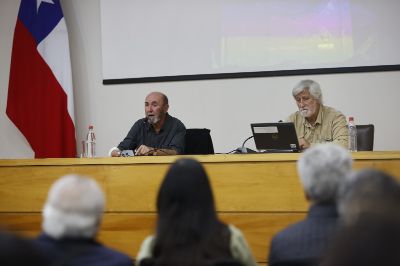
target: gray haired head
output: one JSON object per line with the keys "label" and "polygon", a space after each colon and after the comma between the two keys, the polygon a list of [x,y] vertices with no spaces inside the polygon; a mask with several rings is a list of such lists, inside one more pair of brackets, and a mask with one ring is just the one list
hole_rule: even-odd
{"label": "gray haired head", "polygon": [[303,186],[308,199],[315,203],[330,202],[335,202],[340,186],[346,179],[350,173],[352,168],[352,159],[351,155],[347,150],[340,146],[332,143],[327,143],[323,144],[319,144],[308,149],[304,153],[297,162],[298,172]]}
{"label": "gray haired head", "polygon": [[44,232],[50,236],[57,239],[68,237],[79,238],[93,238],[98,231],[104,207],[105,201],[104,195],[96,181],[90,178],[77,175],[67,175],[57,180],[52,186],[48,194],[47,200],[43,209],[43,220],[42,227]]}
{"label": "gray haired head", "polygon": [[313,98],[317,100],[319,104],[323,105],[322,92],[319,83],[316,82],[312,80],[303,80],[296,84],[292,91],[293,98],[294,97],[295,97],[302,92],[307,90]]}

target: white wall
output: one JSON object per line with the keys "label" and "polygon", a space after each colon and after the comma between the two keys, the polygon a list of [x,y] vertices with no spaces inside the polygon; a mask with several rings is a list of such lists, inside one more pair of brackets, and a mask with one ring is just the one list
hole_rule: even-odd
{"label": "white wall", "polygon": [[[99,0],[70,0],[62,2],[69,32],[73,71],[76,124],[76,134],[78,142],[83,138],[89,123],[94,123],[98,143],[97,150],[99,156],[105,156],[110,148],[121,141],[133,123],[144,115],[144,96],[151,91],[158,90],[167,94],[170,100],[170,114],[179,118],[188,128],[197,127],[210,127],[216,153],[226,153],[241,145],[244,139],[251,135],[249,123],[276,121],[284,119],[297,108],[291,96],[291,90],[294,84],[302,79],[309,78],[317,80],[322,86],[325,104],[341,110],[346,116],[353,115],[357,124],[375,123],[375,150],[400,150],[398,138],[400,134],[400,124],[398,120],[400,108],[397,102],[400,97],[400,72],[357,73],[351,74],[303,76],[219,80],[175,82],[102,86]],[[19,5],[19,1],[11,0],[1,0],[0,5],[0,143],[0,158],[32,158],[33,154],[27,142],[13,125],[5,114],[9,71],[13,33]],[[252,139],[247,147],[254,148]]]}

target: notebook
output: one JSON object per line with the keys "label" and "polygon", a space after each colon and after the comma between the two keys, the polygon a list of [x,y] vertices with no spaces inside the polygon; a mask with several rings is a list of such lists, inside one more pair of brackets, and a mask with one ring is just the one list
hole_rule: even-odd
{"label": "notebook", "polygon": [[252,123],[251,126],[256,148],[261,152],[299,152],[300,149],[296,132],[293,122],[277,122],[275,123]]}

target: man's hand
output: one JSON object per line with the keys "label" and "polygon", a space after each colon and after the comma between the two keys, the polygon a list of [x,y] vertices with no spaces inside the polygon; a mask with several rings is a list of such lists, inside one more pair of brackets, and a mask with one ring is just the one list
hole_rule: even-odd
{"label": "man's hand", "polygon": [[121,151],[117,149],[113,150],[111,153],[111,157],[120,157],[121,155]]}
{"label": "man's hand", "polygon": [[157,148],[149,147],[145,145],[142,145],[135,151],[135,155],[148,155],[161,156],[172,155],[176,155],[177,153],[177,151],[173,149],[161,149]]}
{"label": "man's hand", "polygon": [[153,155],[153,152],[151,152],[155,149],[154,148],[146,146],[147,145],[143,145],[139,146],[135,152],[135,155]]}
{"label": "man's hand", "polygon": [[304,150],[310,147],[310,143],[302,137],[303,138],[300,138],[298,139],[301,151],[302,150]]}

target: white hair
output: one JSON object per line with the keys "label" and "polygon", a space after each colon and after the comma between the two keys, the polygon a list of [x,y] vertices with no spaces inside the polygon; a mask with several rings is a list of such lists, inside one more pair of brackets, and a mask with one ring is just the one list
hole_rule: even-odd
{"label": "white hair", "polygon": [[352,166],[352,158],[350,153],[342,147],[333,143],[326,143],[324,144],[319,144],[308,149],[300,158],[297,163],[299,175],[305,191],[309,199],[315,202],[335,202],[341,184],[346,181],[351,172]]}
{"label": "white hair", "polygon": [[42,227],[44,232],[50,236],[57,239],[68,237],[77,238],[93,238],[98,231],[104,207],[105,201],[104,195],[96,181],[90,178],[77,175],[66,175],[55,182],[49,191],[47,201],[43,209],[43,220]]}
{"label": "white hair", "polygon": [[311,96],[319,102],[319,104],[323,105],[322,92],[319,83],[316,82],[312,80],[302,80],[293,88],[292,93],[293,97],[295,97],[302,92],[306,90],[308,90]]}

